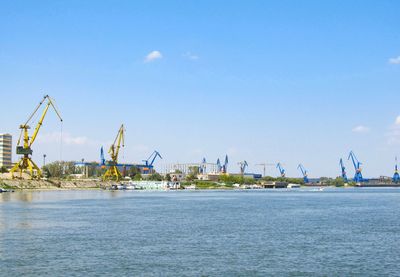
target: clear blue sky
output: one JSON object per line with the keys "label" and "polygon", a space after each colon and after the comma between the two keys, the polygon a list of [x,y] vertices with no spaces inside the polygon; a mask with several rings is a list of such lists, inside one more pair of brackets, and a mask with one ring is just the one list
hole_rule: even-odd
{"label": "clear blue sky", "polygon": [[[237,161],[248,160],[251,171],[262,171],[254,164],[280,161],[285,164],[289,176],[298,176],[297,164],[301,161],[308,169],[311,176],[337,176],[339,172],[338,160],[353,149],[364,164],[364,176],[392,175],[395,155],[400,155],[400,120],[395,124],[400,112],[400,1],[296,1],[3,1],[0,5],[0,91],[2,103],[0,113],[0,131],[18,135],[18,125],[26,119],[45,92],[54,97],[64,118],[62,158],[72,160],[97,160],[100,145],[108,146],[122,122],[127,126],[127,140],[123,159],[128,162],[144,160],[155,148],[163,154],[165,162],[196,162],[205,157],[212,162],[228,153],[231,159],[230,171],[238,171]],[[50,111],[34,149],[34,158],[41,162],[41,155],[46,152],[49,161],[60,159],[59,126],[54,113]],[[269,175],[278,175],[276,168],[269,168]],[[348,162],[349,176],[354,172]]]}

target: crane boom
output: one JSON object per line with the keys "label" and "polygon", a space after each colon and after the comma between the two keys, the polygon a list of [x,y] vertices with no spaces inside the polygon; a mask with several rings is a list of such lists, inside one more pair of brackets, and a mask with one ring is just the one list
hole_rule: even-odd
{"label": "crane boom", "polygon": [[276,168],[278,168],[281,176],[283,178],[285,178],[286,175],[285,170],[282,166],[280,162],[276,165]]}
{"label": "crane boom", "polygon": [[124,147],[124,125],[122,124],[118,132],[113,144],[110,147],[109,151],[108,151],[111,156],[113,162],[118,163],[118,159],[119,153],[121,146],[121,141],[122,143],[122,147]]}

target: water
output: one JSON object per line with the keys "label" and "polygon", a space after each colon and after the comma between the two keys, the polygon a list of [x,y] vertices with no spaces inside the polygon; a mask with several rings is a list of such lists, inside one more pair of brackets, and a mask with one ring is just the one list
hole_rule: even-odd
{"label": "water", "polygon": [[308,189],[289,191],[284,190],[252,191],[154,192],[116,191],[53,191],[4,193],[0,195],[0,276],[30,276],[37,275],[60,276],[267,276],[400,276],[400,189],[352,189],[329,189],[321,192]]}

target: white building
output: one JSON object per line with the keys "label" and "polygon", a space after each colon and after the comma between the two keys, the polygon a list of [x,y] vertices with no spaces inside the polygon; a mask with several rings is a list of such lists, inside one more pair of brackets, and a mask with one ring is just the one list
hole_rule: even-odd
{"label": "white building", "polygon": [[12,168],[12,136],[9,134],[0,134],[0,167]]}

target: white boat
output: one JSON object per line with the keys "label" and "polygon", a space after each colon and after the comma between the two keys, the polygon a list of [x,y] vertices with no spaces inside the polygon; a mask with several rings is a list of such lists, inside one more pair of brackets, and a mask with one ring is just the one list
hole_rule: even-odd
{"label": "white boat", "polygon": [[111,190],[126,190],[126,185],[122,184],[115,184],[111,185],[110,191]]}
{"label": "white boat", "polygon": [[287,188],[292,189],[296,188],[300,188],[301,186],[298,184],[288,184]]}

